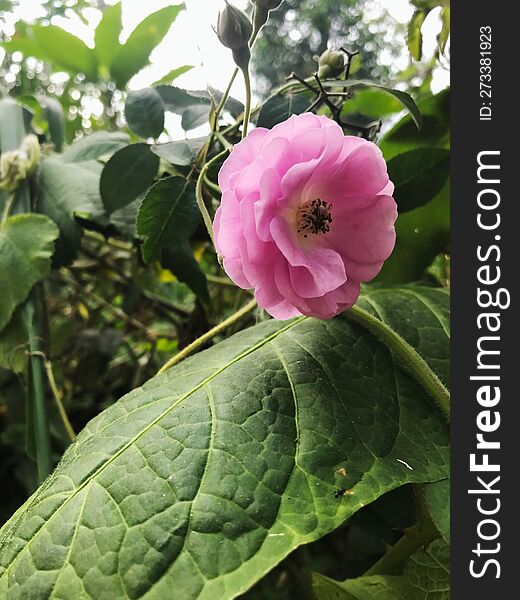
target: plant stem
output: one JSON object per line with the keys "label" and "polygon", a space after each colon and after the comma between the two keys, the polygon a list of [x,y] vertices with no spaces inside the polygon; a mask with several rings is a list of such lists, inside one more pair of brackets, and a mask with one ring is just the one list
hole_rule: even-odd
{"label": "plant stem", "polygon": [[32,404],[33,418],[33,430],[29,435],[34,435],[38,476],[41,483],[51,471],[52,465],[49,425],[45,399],[45,390],[43,362],[40,336],[38,328],[38,322],[34,292],[32,292],[23,309],[24,313],[24,319],[29,341],[29,381],[28,400]]}
{"label": "plant stem", "polygon": [[207,230],[214,247],[215,246],[212,221],[204,201],[202,188],[205,178],[210,167],[221,158],[228,153],[227,148],[207,162],[201,170],[196,185],[196,197],[198,206],[203,218]]}
{"label": "plant stem", "polygon": [[365,576],[374,575],[387,575],[398,574],[405,561],[413,554],[422,547],[426,546],[439,537],[438,532],[427,531],[421,532],[412,528],[412,531],[408,531],[384,554],[382,558],[373,565],[369,570],[364,573]]}
{"label": "plant stem", "polygon": [[62,422],[71,442],[75,442],[76,435],[67,414],[62,401],[62,394],[58,388],[55,380],[51,361],[46,359],[44,363],[48,381],[60,415]]}
{"label": "plant stem", "polygon": [[417,381],[425,388],[441,410],[449,424],[450,418],[450,396],[449,392],[437,375],[432,371],[424,359],[416,352],[414,348],[397,333],[382,321],[358,306],[354,306],[344,314],[366,328],[385,343],[385,344],[408,368]]}
{"label": "plant stem", "polygon": [[242,139],[244,139],[247,135],[249,123],[251,115],[251,83],[250,79],[249,68],[247,67],[243,69],[243,73],[246,93],[246,100],[242,133]]}
{"label": "plant stem", "polygon": [[12,207],[15,199],[15,192],[12,192],[8,197],[5,203],[1,221],[0,224],[4,224],[9,216]]}
{"label": "plant stem", "polygon": [[196,350],[202,345],[229,327],[254,309],[257,305],[256,300],[252,300],[247,304],[224,321],[217,325],[187,346],[167,362],[163,366],[157,373],[163,373],[170,368],[181,361],[187,356]]}
{"label": "plant stem", "polygon": [[403,536],[392,546],[388,549],[385,553],[364,575],[391,575],[400,573],[405,562],[409,557],[422,547],[427,546],[436,539],[440,537],[439,533],[432,520],[425,499],[423,485],[413,485],[417,503],[417,525],[406,529]]}
{"label": "plant stem", "polygon": [[206,274],[206,276],[207,280],[218,285],[230,287],[235,288],[236,286],[231,280],[226,277],[222,277],[210,274]]}

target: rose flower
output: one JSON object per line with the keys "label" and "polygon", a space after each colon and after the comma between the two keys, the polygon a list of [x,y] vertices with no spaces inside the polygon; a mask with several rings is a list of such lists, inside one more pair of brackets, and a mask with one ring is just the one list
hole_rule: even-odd
{"label": "rose flower", "polygon": [[392,197],[394,186],[389,180],[382,153],[375,144],[354,136],[345,136],[340,126],[327,117],[306,113],[289,119],[271,129],[257,128],[235,147],[221,169],[218,177],[223,199],[214,219],[215,243],[228,276],[243,289],[253,288],[258,304],[276,319],[287,319],[301,314],[327,319],[352,306],[358,298],[361,283],[373,279],[393,250],[395,243],[396,204]]}

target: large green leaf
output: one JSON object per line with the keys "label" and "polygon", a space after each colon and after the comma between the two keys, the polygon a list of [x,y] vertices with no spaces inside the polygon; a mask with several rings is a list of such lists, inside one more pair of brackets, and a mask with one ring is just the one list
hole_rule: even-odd
{"label": "large green leaf", "polygon": [[67,264],[74,259],[81,240],[82,232],[74,218],[75,214],[84,214],[94,216],[98,216],[104,213],[99,194],[99,183],[101,171],[101,165],[95,161],[75,162],[65,162],[55,157],[50,157],[42,162],[41,169],[40,183],[41,191],[38,202],[38,210],[52,219],[58,226],[60,230],[60,236],[56,243],[55,263],[60,265]]}
{"label": "large green leaf", "polygon": [[49,273],[54,246],[54,242],[58,236],[58,230],[52,221],[43,215],[25,214],[10,217],[0,225],[0,331],[8,324],[16,307],[26,299],[34,284],[45,277]]}
{"label": "large green leaf", "polygon": [[122,2],[118,2],[116,5],[109,6],[104,9],[102,18],[95,31],[95,52],[101,65],[108,67],[111,63],[120,46],[119,39],[122,29]]}
{"label": "large green leaf", "polygon": [[177,176],[163,179],[154,185],[147,193],[140,208],[137,218],[137,233],[145,239],[142,248],[143,257],[146,263],[160,259],[161,248],[166,247],[173,251],[178,249],[191,238],[200,221],[200,212],[197,205],[194,185],[183,177]]}
{"label": "large green leaf", "polygon": [[[435,481],[448,476],[448,431],[444,420],[423,389],[396,364],[389,351],[375,337],[344,315],[330,321],[300,318],[287,322],[267,321],[189,359],[121,399],[89,424],[64,456],[57,470],[0,531],[0,597],[41,599],[116,598],[162,599],[172,595],[187,600],[237,597],[298,546],[313,541],[342,524],[349,516],[387,491],[409,482]],[[448,299],[444,291],[429,300],[444,306]],[[349,487],[350,493],[336,499],[336,487]],[[427,307],[424,301],[410,296],[408,304]]]}
{"label": "large green leaf", "polygon": [[388,173],[391,180],[395,185],[394,199],[396,200],[400,214],[423,206],[435,198],[442,189],[448,179],[450,171],[449,165],[450,155],[449,150],[442,148],[419,148],[396,156],[388,162]]}
{"label": "large green leaf", "polygon": [[123,148],[115,153],[106,165],[101,176],[100,189],[102,199],[107,212],[113,212],[128,205],[146,192],[153,183],[159,167],[159,158],[150,151],[150,145],[138,143]]}
{"label": "large green leaf", "polygon": [[449,600],[450,596],[449,553],[449,547],[441,540],[437,540],[424,549],[420,549],[406,561],[403,574],[394,576],[382,575],[366,576],[339,582],[317,574],[313,575],[313,590],[318,600]]}
{"label": "large green leaf", "polygon": [[159,136],[163,130],[165,117],[164,113],[165,109],[164,103],[159,93],[154,88],[147,88],[130,92],[127,97],[125,105],[125,115],[129,128],[140,136],[146,138],[152,137],[155,138]]}
{"label": "large green leaf", "polygon": [[97,61],[93,50],[89,49],[83,41],[65,30],[54,25],[33,25],[27,28],[26,34],[34,41],[34,52],[29,52],[29,54],[51,63],[57,68],[61,68],[75,75],[79,72],[83,73],[91,80],[97,80]]}
{"label": "large green leaf", "polygon": [[168,6],[149,15],[136,27],[124,45],[120,47],[110,64],[111,73],[118,87],[124,89],[129,80],[137,73],[148,64],[150,55],[153,50],[162,40],[180,12],[184,8],[184,4]]}

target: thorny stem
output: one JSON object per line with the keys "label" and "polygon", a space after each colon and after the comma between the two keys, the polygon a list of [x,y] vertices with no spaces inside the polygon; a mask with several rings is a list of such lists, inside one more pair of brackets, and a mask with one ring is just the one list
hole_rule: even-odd
{"label": "thorny stem", "polygon": [[256,300],[252,300],[247,304],[224,321],[217,325],[187,346],[163,365],[163,366],[158,373],[163,373],[170,368],[181,361],[196,350],[202,345],[223,331],[253,310],[254,310],[257,305]]}
{"label": "thorny stem", "polygon": [[425,388],[441,410],[449,424],[450,418],[450,396],[449,392],[437,375],[433,372],[423,358],[396,332],[379,319],[355,304],[350,310],[346,311],[345,315],[363,326],[385,343],[388,348],[400,359],[419,383]]}

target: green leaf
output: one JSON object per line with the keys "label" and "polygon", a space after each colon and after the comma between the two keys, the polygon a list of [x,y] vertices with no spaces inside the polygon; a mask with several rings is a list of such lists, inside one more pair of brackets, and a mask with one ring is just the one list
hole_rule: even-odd
{"label": "green leaf", "polygon": [[161,265],[166,269],[170,270],[173,275],[181,282],[186,284],[196,295],[201,301],[207,304],[210,302],[206,276],[200,267],[194,256],[190,245],[186,243],[176,250],[173,251],[168,248],[164,248],[162,252]]}
{"label": "green leaf", "polygon": [[409,115],[402,118],[381,140],[380,146],[387,161],[397,155],[418,147],[449,147],[450,137],[450,89],[445,89],[437,95],[433,95],[417,103],[422,117],[422,126],[419,132],[414,122]]}
{"label": "green leaf", "polygon": [[75,142],[64,151],[62,158],[64,162],[80,162],[92,160],[97,160],[113,154],[128,145],[130,137],[126,134],[121,132],[102,132],[100,131],[84,137]]}
{"label": "green leaf", "polygon": [[102,172],[100,186],[101,196],[107,212],[111,213],[129,204],[146,192],[153,183],[159,168],[159,158],[151,152],[147,144],[140,143],[127,146],[116,152],[108,162]]}
{"label": "green leaf", "polygon": [[395,287],[387,287],[369,286],[360,298],[357,304],[377,317],[388,325],[416,349],[434,372],[448,388],[450,383],[450,350],[446,343],[446,339],[450,337],[450,295],[447,289],[413,285]]}
{"label": "green leaf", "polygon": [[94,161],[71,163],[66,163],[55,157],[49,157],[43,161],[41,166],[40,185],[41,191],[38,203],[38,210],[48,216],[59,226],[60,236],[56,243],[55,263],[61,265],[68,264],[74,259],[81,240],[82,232],[73,216],[78,213],[96,216],[104,213],[99,193],[99,182],[102,165]]}
{"label": "green leaf", "polygon": [[122,29],[122,3],[120,2],[112,6],[109,6],[104,9],[102,18],[95,31],[95,52],[100,63],[108,68],[111,63],[120,46],[119,39]]}
{"label": "green leaf", "polygon": [[93,50],[89,49],[83,41],[59,27],[52,25],[33,25],[31,27],[35,42],[40,51],[40,56],[37,57],[51,63],[57,68],[62,68],[75,75],[79,72],[84,73],[89,80],[97,81],[97,61]]}
{"label": "green leaf", "polygon": [[449,150],[441,148],[420,148],[396,156],[388,162],[388,171],[390,179],[395,185],[394,199],[396,200],[400,214],[417,208],[426,204],[436,197],[445,184],[449,176],[450,170],[449,164],[450,158]]}
{"label": "green leaf", "polygon": [[387,93],[396,98],[409,112],[412,119],[415,124],[416,128],[420,131],[422,127],[422,117],[419,108],[411,95],[406,92],[396,89],[383,86],[369,82],[355,82],[347,86],[350,91],[369,89],[376,89]]}
{"label": "green leaf", "polygon": [[156,138],[160,135],[164,128],[165,110],[164,102],[158,92],[152,88],[147,88],[137,91],[133,91],[128,94],[125,105],[125,115],[128,125],[132,131],[144,138]]}
{"label": "green leaf", "polygon": [[200,212],[197,205],[194,186],[183,177],[177,176],[162,179],[149,190],[142,203],[137,218],[137,234],[145,239],[142,248],[143,259],[147,263],[159,260],[162,247],[168,247],[172,252],[178,249],[191,238],[200,221]]}
{"label": "green leaf", "polygon": [[426,504],[433,522],[446,543],[450,544],[450,479],[445,479],[440,481],[427,484],[424,487]]}
{"label": "green leaf", "polygon": [[65,118],[63,108],[61,104],[57,99],[45,96],[37,98],[42,107],[48,124],[50,138],[55,148],[56,152],[61,153],[65,136]]}
{"label": "green leaf", "polygon": [[19,103],[10,98],[0,99],[0,151],[5,152],[18,149],[20,142],[20,138],[23,138],[26,132],[23,116],[23,109]]}
{"label": "green leaf", "polygon": [[450,5],[443,7],[441,14],[442,27],[437,39],[439,47],[441,53],[444,54],[445,48],[450,35],[451,16],[450,9]]}
{"label": "green leaf", "polygon": [[153,50],[162,40],[180,12],[184,8],[184,4],[168,6],[149,15],[135,28],[124,45],[120,47],[110,64],[110,70],[115,82],[119,89],[124,89],[129,80],[137,73],[148,64],[150,55]]}
{"label": "green leaf", "polygon": [[210,107],[202,105],[200,106],[195,106],[185,109],[182,115],[181,125],[184,130],[187,131],[194,129],[208,123],[210,114]]}
{"label": "green leaf", "polygon": [[402,111],[402,104],[393,96],[380,90],[374,89],[359,90],[345,103],[341,115],[346,116],[353,113],[357,113],[372,119],[379,119],[386,115]]}
{"label": "green leaf", "polygon": [[165,104],[166,110],[182,115],[185,109],[195,106],[205,105],[209,108],[211,105],[211,99],[207,91],[187,90],[173,86],[164,85],[160,85],[154,88],[161,96]]}
{"label": "green leaf", "polygon": [[195,67],[192,65],[185,65],[176,68],[167,73],[167,74],[153,84],[154,86],[165,85],[169,85],[177,78],[193,69]]}
{"label": "green leaf", "polygon": [[408,48],[413,59],[417,61],[420,61],[422,57],[422,46],[423,40],[421,30],[423,24],[430,10],[416,10],[413,15],[408,25],[408,36],[407,40]]}
{"label": "green leaf", "polygon": [[340,582],[331,579],[317,573],[313,574],[313,589],[317,600],[449,600],[450,596],[449,553],[449,547],[441,540],[436,540],[425,549],[419,550],[406,561],[403,575],[383,575],[365,576]]}
{"label": "green leaf", "polygon": [[399,215],[396,224],[397,239],[395,248],[390,258],[386,261],[376,281],[393,284],[416,281],[420,279],[427,268],[438,254],[447,250],[450,239],[450,184],[449,179],[439,194],[430,203],[411,211]]}
{"label": "green leaf", "polygon": [[193,165],[200,151],[209,138],[201,137],[162,144],[152,146],[151,149],[154,154],[175,165],[184,167]]}
{"label": "green leaf", "polygon": [[[89,423],[64,456],[56,472],[0,531],[0,597],[13,593],[21,597],[166,598],[173,592],[181,599],[234,598],[245,591],[298,546],[312,542],[344,523],[345,519],[386,492],[406,483],[432,481],[448,477],[448,432],[443,416],[435,409],[425,391],[396,364],[389,351],[375,337],[349,319],[347,313],[329,321],[301,318],[286,322],[268,320],[190,358],[121,399]],[[340,482],[351,491],[340,499],[333,495]],[[343,467],[348,477],[337,475]]]}
{"label": "green leaf", "polygon": [[275,96],[267,101],[262,107],[259,114],[257,124],[258,127],[265,127],[269,129],[289,118],[291,115],[303,113],[308,107],[309,103],[304,97],[297,95],[288,95],[284,96]]}
{"label": "green leaf", "polygon": [[0,296],[2,300],[0,304],[0,332],[9,322],[15,309],[26,299],[35,283],[47,276],[50,271],[51,259],[54,248],[54,242],[58,236],[58,230],[52,221],[43,215],[29,214],[11,216],[0,225]]}

